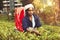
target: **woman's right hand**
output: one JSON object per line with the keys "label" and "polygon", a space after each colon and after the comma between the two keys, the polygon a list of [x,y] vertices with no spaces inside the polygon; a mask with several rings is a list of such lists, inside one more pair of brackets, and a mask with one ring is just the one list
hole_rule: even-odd
{"label": "woman's right hand", "polygon": [[39,31],[38,30],[31,27],[30,27],[26,29],[28,30],[26,31],[33,33],[37,34],[35,35],[40,35]]}
{"label": "woman's right hand", "polygon": [[31,27],[27,28],[28,33],[29,32],[31,32],[35,29]]}

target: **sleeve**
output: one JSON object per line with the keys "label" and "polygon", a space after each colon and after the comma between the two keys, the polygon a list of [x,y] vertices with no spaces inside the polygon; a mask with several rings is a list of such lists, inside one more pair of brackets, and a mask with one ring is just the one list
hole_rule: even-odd
{"label": "sleeve", "polygon": [[22,25],[25,32],[28,27],[27,20],[23,19],[22,21]]}
{"label": "sleeve", "polygon": [[40,27],[42,25],[39,19],[39,17],[37,17],[36,23],[36,27]]}

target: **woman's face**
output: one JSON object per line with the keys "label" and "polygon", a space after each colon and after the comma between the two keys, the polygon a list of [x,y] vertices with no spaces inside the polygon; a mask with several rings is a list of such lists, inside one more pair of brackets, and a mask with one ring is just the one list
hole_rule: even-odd
{"label": "woman's face", "polygon": [[32,16],[34,12],[34,9],[33,8],[29,8],[27,11],[29,16]]}

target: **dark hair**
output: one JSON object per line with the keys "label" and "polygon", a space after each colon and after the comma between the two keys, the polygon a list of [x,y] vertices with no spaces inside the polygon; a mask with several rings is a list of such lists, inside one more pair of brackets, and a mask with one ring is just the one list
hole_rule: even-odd
{"label": "dark hair", "polygon": [[30,9],[29,8],[25,10],[26,16],[28,16],[28,12],[26,12]]}
{"label": "dark hair", "polygon": [[29,8],[25,10],[26,11],[30,10],[29,9]]}

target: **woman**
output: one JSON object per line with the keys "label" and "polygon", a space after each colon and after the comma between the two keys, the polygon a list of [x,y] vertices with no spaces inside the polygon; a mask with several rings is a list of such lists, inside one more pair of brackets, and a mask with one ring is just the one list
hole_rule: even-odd
{"label": "woman", "polygon": [[41,24],[38,16],[36,15],[34,15],[34,6],[31,4],[29,4],[25,6],[25,10],[26,14],[24,18],[23,19],[22,24],[24,31],[34,32],[38,33],[38,31],[34,29],[41,26]]}

